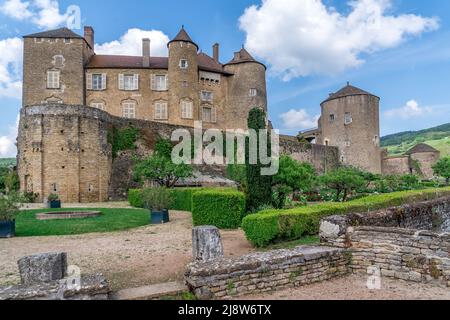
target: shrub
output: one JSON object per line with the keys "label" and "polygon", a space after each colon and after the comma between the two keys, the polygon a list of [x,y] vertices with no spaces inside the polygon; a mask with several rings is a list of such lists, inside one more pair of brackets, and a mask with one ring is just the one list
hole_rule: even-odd
{"label": "shrub", "polygon": [[446,157],[441,159],[433,166],[433,169],[434,173],[436,176],[443,177],[445,180],[448,187],[450,183],[450,157]]}
{"label": "shrub", "polygon": [[201,191],[193,194],[192,205],[193,222],[195,226],[206,225],[211,225],[223,229],[235,229],[240,226],[245,212],[245,197],[243,193],[235,191],[223,191],[212,190],[208,191]]}
{"label": "shrub", "polygon": [[364,186],[366,182],[362,176],[360,170],[350,167],[341,167],[325,175],[320,178],[322,184],[328,188],[336,191],[336,201],[347,201],[348,196],[353,192]]}
{"label": "shrub", "polygon": [[248,240],[252,242],[255,246],[262,247],[279,240],[296,240],[306,235],[316,235],[319,231],[320,221],[325,217],[333,215],[360,212],[366,212],[391,207],[398,206],[408,202],[423,201],[433,199],[444,196],[450,196],[450,187],[439,189],[431,189],[416,191],[399,192],[388,194],[374,195],[344,203],[328,203],[307,207],[302,207],[289,210],[269,210],[247,216],[243,219],[242,226],[246,234]]}
{"label": "shrub", "polygon": [[48,199],[49,202],[54,201],[58,201],[60,199],[59,196],[60,195],[54,194],[50,194],[47,199]]}
{"label": "shrub", "polygon": [[144,202],[142,198],[142,190],[140,189],[132,189],[128,190],[128,202],[129,202],[131,206],[138,208],[143,208],[144,204]]}
{"label": "shrub", "polygon": [[15,220],[16,215],[19,213],[20,205],[21,202],[23,202],[23,198],[19,194],[15,192],[12,192],[7,195],[1,195],[0,198],[0,221],[11,221]]}
{"label": "shrub", "polygon": [[114,127],[112,131],[108,133],[108,141],[112,146],[112,150],[113,158],[116,158],[118,152],[127,150],[131,150],[135,149],[135,143],[138,139],[140,134],[140,130],[130,125],[129,127],[118,129]]}
{"label": "shrub", "polygon": [[165,209],[167,210],[170,208],[172,200],[171,198],[171,194],[169,190],[163,187],[159,187],[157,188],[149,188],[142,190],[141,195],[145,207],[156,211],[160,211]]}

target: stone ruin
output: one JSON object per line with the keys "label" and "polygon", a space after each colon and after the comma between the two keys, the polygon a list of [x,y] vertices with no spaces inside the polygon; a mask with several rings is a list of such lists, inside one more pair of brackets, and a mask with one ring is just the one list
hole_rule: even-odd
{"label": "stone ruin", "polygon": [[107,280],[100,274],[83,276],[80,274],[71,274],[71,267],[67,265],[67,253],[47,253],[28,256],[17,261],[21,279],[21,285],[16,286],[0,287],[0,301],[3,300],[107,300],[111,291]]}

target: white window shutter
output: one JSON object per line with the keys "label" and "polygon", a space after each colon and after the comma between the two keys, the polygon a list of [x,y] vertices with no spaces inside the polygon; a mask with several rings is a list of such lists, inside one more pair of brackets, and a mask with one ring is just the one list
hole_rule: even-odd
{"label": "white window shutter", "polygon": [[119,74],[119,90],[124,90],[124,74]]}
{"label": "white window shutter", "polygon": [[156,75],[152,74],[151,77],[151,90],[155,91],[156,89]]}
{"label": "white window shutter", "polygon": [[50,88],[51,86],[51,72],[47,71],[47,88]]}
{"label": "white window shutter", "polygon": [[92,78],[92,74],[91,73],[87,73],[86,76],[87,90],[92,90],[93,88]]}
{"label": "white window shutter", "polygon": [[139,90],[139,74],[134,74],[134,87],[133,85],[134,90]]}
{"label": "white window shutter", "polygon": [[102,90],[106,90],[107,86],[107,76],[104,72],[104,74],[102,74]]}
{"label": "white window shutter", "polygon": [[168,119],[168,107],[167,103],[165,103],[163,104],[164,108],[164,112],[165,118],[163,119]]}
{"label": "white window shutter", "polygon": [[165,90],[168,90],[169,88],[169,78],[167,74],[165,77]]}
{"label": "white window shutter", "polygon": [[216,123],[216,109],[217,108],[213,107],[211,109],[211,121],[212,123]]}

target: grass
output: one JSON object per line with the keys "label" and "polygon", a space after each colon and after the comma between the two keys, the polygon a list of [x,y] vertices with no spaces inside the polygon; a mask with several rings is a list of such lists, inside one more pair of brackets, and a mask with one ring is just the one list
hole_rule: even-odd
{"label": "grass", "polygon": [[[147,225],[149,224],[149,210],[139,209],[79,209],[46,209],[22,211],[16,218],[16,236],[21,237],[74,235],[90,233],[98,233],[119,231],[131,229]],[[35,213],[52,212],[63,212],[65,211],[98,211],[102,212],[102,216],[90,218],[67,220],[54,220],[40,221],[35,218]]]}
{"label": "grass", "polygon": [[[424,143],[429,145],[440,151],[442,157],[449,156],[450,156],[450,137],[444,137],[444,138],[436,140],[427,140],[422,143]],[[388,151],[390,155],[401,155],[403,154],[419,143],[418,141],[415,141],[411,142],[405,142],[399,145],[387,147]]]}
{"label": "grass", "polygon": [[266,251],[284,249],[293,249],[299,246],[306,245],[316,245],[320,244],[320,237],[318,236],[305,236],[300,239],[292,241],[289,241],[277,243],[270,245],[267,247],[258,249],[261,251]]}

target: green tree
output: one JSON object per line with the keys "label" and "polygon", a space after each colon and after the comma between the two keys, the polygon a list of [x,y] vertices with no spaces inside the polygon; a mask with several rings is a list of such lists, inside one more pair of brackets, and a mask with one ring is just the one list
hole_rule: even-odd
{"label": "green tree", "polygon": [[364,178],[361,175],[359,170],[351,167],[341,167],[321,177],[320,182],[328,188],[332,189],[336,191],[336,201],[347,201],[348,197],[351,193],[364,186],[366,182]]}
{"label": "green tree", "polygon": [[449,186],[450,182],[450,157],[446,157],[441,159],[432,167],[435,175],[441,177],[445,178],[446,181],[446,185]]}
{"label": "green tree", "polygon": [[[261,174],[261,169],[264,168],[259,159],[259,133],[258,135],[257,149],[258,159],[257,164],[250,164],[249,157],[249,143],[247,139],[246,158],[247,184],[248,188],[247,199],[247,210],[251,212],[262,206],[271,204],[272,194],[272,176],[266,176]],[[254,129],[258,134],[260,130],[266,129],[266,113],[260,108],[254,108],[249,112],[248,123],[249,129]],[[270,137],[268,137],[268,150],[270,153]]]}
{"label": "green tree", "polygon": [[193,172],[192,167],[185,164],[174,164],[171,159],[171,153],[173,146],[169,140],[161,139],[157,141],[155,148],[155,154],[137,163],[134,168],[134,175],[135,179],[140,181],[144,180],[149,181],[154,181],[161,186],[169,188],[173,188],[180,179],[191,177]]}

